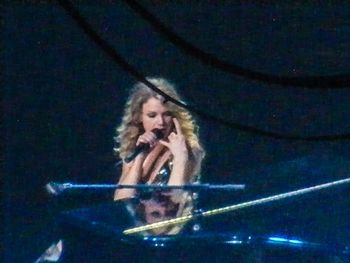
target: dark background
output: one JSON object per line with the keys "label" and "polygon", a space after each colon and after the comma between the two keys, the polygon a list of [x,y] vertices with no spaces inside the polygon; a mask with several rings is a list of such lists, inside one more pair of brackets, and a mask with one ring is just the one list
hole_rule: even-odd
{"label": "dark background", "polygon": [[[113,152],[115,129],[121,119],[123,107],[130,88],[136,82],[133,77],[121,69],[89,39],[58,4],[41,1],[8,1],[2,5],[1,49],[4,138],[4,226],[5,262],[33,262],[56,238],[54,228],[56,215],[61,210],[110,200],[112,192],[96,196],[78,194],[72,197],[56,198],[47,194],[44,187],[49,181],[81,183],[115,183],[120,172],[113,167],[116,160]],[[269,131],[306,136],[346,133],[350,131],[350,89],[315,90],[266,84],[238,77],[205,65],[185,54],[163,38],[147,23],[120,1],[95,4],[77,0],[76,5],[82,14],[103,37],[112,44],[119,53],[146,76],[162,76],[173,82],[186,100],[201,109],[231,121]],[[350,4],[328,1],[313,3],[258,4],[258,2],[214,4],[213,0],[193,3],[178,2],[142,1],[147,8],[180,35],[200,48],[230,63],[265,73],[293,76],[308,75],[329,75],[350,72]],[[287,191],[348,177],[350,168],[349,141],[315,142],[280,140],[246,133],[196,116],[200,126],[201,139],[207,152],[202,172],[202,181],[214,183],[247,183],[248,189],[233,201],[222,195],[215,197],[216,205],[235,202]],[[298,203],[300,208],[293,211],[301,217],[308,213],[316,213],[315,223],[329,225],[329,219],[340,224],[333,224],[334,236],[341,232],[340,242],[349,244],[349,186],[325,190],[323,194],[314,194]],[[280,205],[277,211],[284,211],[285,207]]]}

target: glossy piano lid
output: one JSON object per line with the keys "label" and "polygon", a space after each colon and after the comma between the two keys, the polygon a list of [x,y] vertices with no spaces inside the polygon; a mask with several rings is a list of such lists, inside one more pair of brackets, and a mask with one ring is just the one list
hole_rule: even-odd
{"label": "glossy piano lid", "polygon": [[[206,206],[208,198],[205,199],[206,204],[201,203],[201,199],[181,190],[173,190],[171,191],[155,191],[141,194],[136,197],[90,207],[76,209],[68,211],[62,213],[62,222],[65,228],[75,231],[106,237],[118,242],[123,241],[136,244],[141,242],[149,246],[175,246],[179,244],[197,244],[205,247],[208,243],[223,244],[231,247],[258,245],[277,248],[328,251],[345,251],[350,241],[345,239],[349,225],[348,221],[335,221],[331,224],[317,221],[321,215],[323,210],[316,206],[319,200],[307,200],[316,211],[309,208],[305,214],[305,199],[300,202],[296,202],[274,205],[266,205],[258,208],[208,217],[198,217],[185,223],[159,227],[145,231],[138,231],[129,235],[124,234],[125,230],[131,229],[188,215],[193,215],[195,203],[200,202],[197,206],[206,210],[224,206],[216,200],[217,206]],[[225,205],[234,195],[222,195]],[[230,202],[234,205],[234,199]]]}
{"label": "glossy piano lid", "polygon": [[[114,235],[123,235],[124,230],[142,226],[179,217],[186,215],[192,214],[193,210],[193,201],[192,194],[186,191],[180,190],[172,190],[170,191],[156,191],[140,194],[136,197],[120,200],[113,202],[85,208],[81,208],[63,212],[61,216],[64,224],[72,224],[90,230],[104,232],[109,232]],[[138,232],[137,235],[145,236],[148,235],[175,235],[180,233],[186,224],[177,224],[169,226],[157,228],[151,230]]]}

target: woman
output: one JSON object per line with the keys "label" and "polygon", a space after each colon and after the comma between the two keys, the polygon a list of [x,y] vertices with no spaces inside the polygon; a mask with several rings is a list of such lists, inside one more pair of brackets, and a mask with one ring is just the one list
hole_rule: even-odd
{"label": "woman", "polygon": [[[149,145],[149,150],[141,152],[129,163],[123,162],[123,166],[119,184],[133,185],[134,184],[157,184],[180,185],[191,183],[198,180],[201,163],[204,153],[199,141],[197,131],[197,127],[192,117],[188,111],[172,103],[142,83],[137,83],[132,91],[131,95],[126,105],[123,119],[121,124],[117,129],[117,142],[120,146],[116,150],[123,161],[138,145],[143,144]],[[166,80],[161,78],[147,78],[147,80],[169,96],[175,99],[180,100],[180,99],[173,85]],[[131,197],[135,195],[135,189],[120,189],[115,192],[114,200]]]}

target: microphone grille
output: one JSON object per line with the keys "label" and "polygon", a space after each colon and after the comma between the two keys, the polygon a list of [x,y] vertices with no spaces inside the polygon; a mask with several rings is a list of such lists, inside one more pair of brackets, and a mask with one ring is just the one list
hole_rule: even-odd
{"label": "microphone grille", "polygon": [[157,139],[162,139],[164,136],[163,132],[161,131],[163,130],[157,129],[153,129],[152,132],[156,135]]}

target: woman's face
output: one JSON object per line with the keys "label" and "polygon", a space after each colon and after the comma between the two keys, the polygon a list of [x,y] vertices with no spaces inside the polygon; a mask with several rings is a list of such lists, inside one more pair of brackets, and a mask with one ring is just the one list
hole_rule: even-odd
{"label": "woman's face", "polygon": [[142,106],[141,120],[144,128],[145,132],[151,131],[155,129],[160,129],[166,138],[170,133],[173,127],[173,117],[167,106],[157,98],[152,97],[145,102]]}

